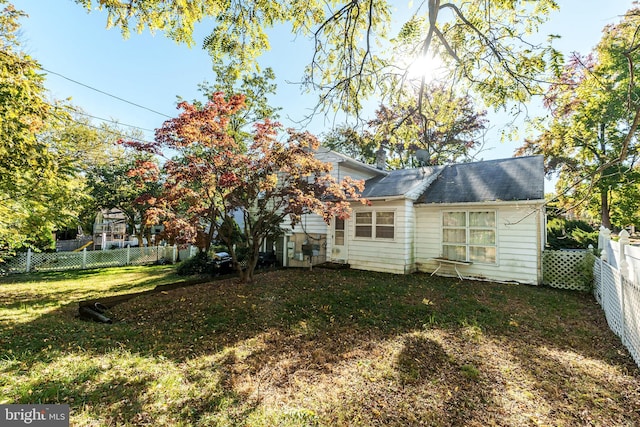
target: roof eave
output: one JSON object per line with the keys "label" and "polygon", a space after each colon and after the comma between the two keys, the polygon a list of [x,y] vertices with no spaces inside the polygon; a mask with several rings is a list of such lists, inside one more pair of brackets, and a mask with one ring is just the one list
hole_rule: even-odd
{"label": "roof eave", "polygon": [[466,202],[420,202],[415,204],[416,207],[430,207],[447,205],[448,206],[468,206],[470,205],[475,206],[491,204],[494,205],[537,205],[546,203],[546,199],[530,199],[526,200],[498,200],[488,201]]}

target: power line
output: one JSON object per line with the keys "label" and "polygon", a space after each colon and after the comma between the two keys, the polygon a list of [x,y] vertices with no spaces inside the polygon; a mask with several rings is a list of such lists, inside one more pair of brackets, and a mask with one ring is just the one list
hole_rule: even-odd
{"label": "power line", "polygon": [[[98,120],[103,121],[101,122],[106,122],[127,127],[145,132],[156,132],[152,129],[143,128],[135,125],[132,125],[117,121],[118,120],[107,119],[92,115],[88,113],[71,108],[68,110],[78,114]],[[63,107],[47,104],[54,108],[63,108]]]}
{"label": "power line", "polygon": [[147,144],[150,142],[145,140],[118,132],[112,130],[107,128],[101,128],[89,123],[84,123],[74,119],[71,117],[67,117],[65,118],[52,114],[57,118],[61,120],[67,119],[77,124],[91,128],[97,130],[111,134],[118,137],[122,139],[127,139]]}
{"label": "power line", "polygon": [[39,68],[44,71],[51,74],[58,76],[71,82],[87,88],[118,100],[148,111],[167,118],[173,118],[170,116],[152,109],[130,101],[115,95],[109,93],[91,86],[70,78],[59,73],[52,71],[40,66]]}
{"label": "power line", "polygon": [[[31,61],[32,65],[43,71],[60,77],[71,82],[102,94],[134,106],[151,112],[160,116],[171,119],[173,117],[152,109],[104,91],[91,86],[73,79],[62,74],[45,68],[36,61]],[[26,63],[27,61],[23,60],[17,55],[0,50],[0,54],[4,54],[5,56],[21,63]]]}

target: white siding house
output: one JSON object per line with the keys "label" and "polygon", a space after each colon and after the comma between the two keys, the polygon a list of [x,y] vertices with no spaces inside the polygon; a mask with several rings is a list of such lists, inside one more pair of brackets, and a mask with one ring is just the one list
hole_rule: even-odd
{"label": "white siding house", "polygon": [[[284,256],[282,262],[283,266],[302,267],[336,259],[340,262],[347,263],[346,259],[340,259],[340,248],[332,245],[334,224],[328,226],[320,216],[315,214],[304,215],[299,225],[292,226],[290,222],[285,222],[282,227],[286,231],[282,241]],[[332,165],[330,175],[339,180],[349,177],[358,180],[369,180],[375,177],[384,176],[389,172],[380,170],[372,166],[362,163],[342,154],[321,147],[315,154],[316,158]],[[330,254],[332,246],[335,257]]]}
{"label": "white siding house", "polygon": [[[501,202],[495,203],[461,204],[438,206],[416,205],[416,266],[419,271],[432,272],[440,266],[437,274],[456,276],[454,264],[440,263],[435,259],[444,256],[443,243],[445,239],[443,227],[443,217],[446,212],[485,212],[495,213],[495,259],[474,261],[468,265],[456,265],[462,276],[501,282],[515,282],[537,284],[542,281],[542,252],[544,245],[542,230],[544,230],[544,216],[539,202],[514,204]],[[435,223],[440,227],[434,227]]]}
{"label": "white siding house", "polygon": [[[536,156],[391,171],[383,171],[328,150],[317,153],[322,160],[333,163],[333,173],[336,178],[350,177],[366,180],[362,196],[371,202],[367,207],[354,201],[352,217],[343,221],[335,219],[328,227],[317,215],[309,215],[287,235],[285,245],[289,245],[288,261],[283,265],[300,266],[327,261],[348,264],[355,269],[404,274],[419,271],[441,275],[509,282],[536,284],[542,281],[542,253],[545,243],[544,178],[543,157]],[[303,248],[313,247],[318,250],[311,259],[304,257]]]}

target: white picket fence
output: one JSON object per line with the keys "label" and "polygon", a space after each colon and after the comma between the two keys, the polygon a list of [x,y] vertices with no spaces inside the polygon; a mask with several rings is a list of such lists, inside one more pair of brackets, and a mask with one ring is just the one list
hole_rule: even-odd
{"label": "white picket fence", "polygon": [[626,231],[622,231],[618,242],[612,242],[609,229],[600,228],[599,247],[602,256],[594,262],[594,296],[603,309],[609,326],[614,333],[619,336],[622,342],[629,351],[636,363],[640,366],[640,248],[629,245],[629,235]]}
{"label": "white picket fence", "polygon": [[88,269],[94,268],[152,264],[161,262],[174,263],[179,260],[185,260],[197,254],[197,249],[193,246],[180,250],[175,246],[154,246],[152,247],[138,247],[98,251],[94,251],[68,252],[38,253],[30,251],[19,254],[7,260],[0,268],[4,274],[25,273],[40,271],[54,271]]}

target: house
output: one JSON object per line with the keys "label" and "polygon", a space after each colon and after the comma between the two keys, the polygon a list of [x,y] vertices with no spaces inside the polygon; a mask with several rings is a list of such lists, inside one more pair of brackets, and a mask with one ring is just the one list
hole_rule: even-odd
{"label": "house", "polygon": [[118,209],[101,209],[97,214],[94,221],[93,232],[93,246],[94,250],[103,250],[116,247],[121,248],[125,246],[125,242],[127,238],[126,228],[126,218],[123,212]]}
{"label": "house", "polygon": [[542,282],[542,253],[545,243],[544,178],[543,156],[535,156],[390,171],[385,171],[325,149],[320,149],[316,154],[321,160],[333,163],[332,174],[338,179],[348,176],[366,181],[363,196],[370,201],[370,206],[354,203],[352,216],[346,220],[335,219],[328,227],[317,215],[308,215],[284,237],[283,265],[302,266],[324,261],[349,264],[350,268],[401,274],[421,272],[505,282],[537,284]]}

